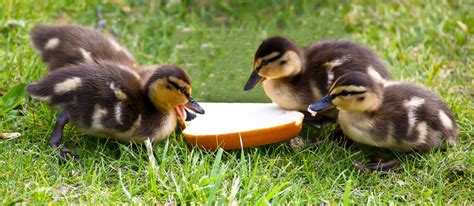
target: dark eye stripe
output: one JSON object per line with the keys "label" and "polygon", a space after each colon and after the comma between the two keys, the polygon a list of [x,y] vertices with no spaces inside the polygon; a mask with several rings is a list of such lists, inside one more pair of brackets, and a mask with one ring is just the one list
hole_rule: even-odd
{"label": "dark eye stripe", "polygon": [[257,71],[267,64],[277,60],[282,57],[282,54],[280,54],[276,56],[269,59],[263,60],[262,59],[262,63],[256,68]]}
{"label": "dark eye stripe", "polygon": [[282,57],[282,54],[280,54],[267,60],[268,62],[272,62]]}
{"label": "dark eye stripe", "polygon": [[340,92],[340,93],[332,95],[335,97],[338,96],[344,96],[353,95],[365,93],[367,91],[350,91],[344,90]]}
{"label": "dark eye stripe", "polygon": [[168,82],[172,85],[178,90],[182,92],[186,97],[189,97],[190,95],[187,91],[185,87],[181,87],[177,84],[174,82],[168,80]]}
{"label": "dark eye stripe", "polygon": [[179,90],[181,87],[177,84],[175,82],[171,81],[168,80],[168,84],[169,83],[175,87],[175,88]]}

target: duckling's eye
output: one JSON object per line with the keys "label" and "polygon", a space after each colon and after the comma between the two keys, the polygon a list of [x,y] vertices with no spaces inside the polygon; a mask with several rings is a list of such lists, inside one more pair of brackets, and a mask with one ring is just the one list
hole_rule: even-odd
{"label": "duckling's eye", "polygon": [[287,63],[288,62],[284,60],[280,62],[280,65],[283,65]]}
{"label": "duckling's eye", "polygon": [[185,96],[189,96],[189,94],[187,92],[186,88],[182,87],[179,88],[179,89]]}
{"label": "duckling's eye", "polygon": [[[186,88],[184,87],[179,86],[177,83],[171,81],[167,81],[172,85],[173,85],[173,86],[187,97],[190,95],[188,94]],[[169,84],[167,87],[168,89]]]}
{"label": "duckling's eye", "polygon": [[265,60],[263,60],[261,64],[261,66],[265,66],[269,64],[269,61]]}
{"label": "duckling's eye", "polygon": [[342,96],[347,96],[351,94],[351,92],[346,90],[343,90],[338,94]]}

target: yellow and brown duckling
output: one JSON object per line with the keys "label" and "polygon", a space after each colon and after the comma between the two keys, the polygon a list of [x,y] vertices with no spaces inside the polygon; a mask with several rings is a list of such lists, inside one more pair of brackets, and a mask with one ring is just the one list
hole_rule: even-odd
{"label": "yellow and brown duckling", "polygon": [[[296,45],[288,38],[279,36],[274,36],[263,41],[257,50],[254,59],[254,69],[244,88],[246,91],[251,89],[261,81],[265,92],[268,97],[281,108],[292,110],[298,110],[306,113],[308,105],[317,101],[327,94],[330,86],[334,80],[347,73],[357,71],[378,76],[386,80],[390,79],[389,74],[378,56],[369,49],[349,41],[335,40],[321,41],[313,44],[305,48],[301,48]],[[326,111],[325,115],[335,118],[335,113]]]}
{"label": "yellow and brown duckling", "polygon": [[[441,145],[453,145],[457,143],[457,128],[455,118],[447,105],[434,94],[426,89],[408,84],[388,81],[383,85],[377,84],[370,75],[359,72],[352,72],[342,76],[335,81],[325,97],[308,107],[308,112],[319,112],[335,106],[339,111],[338,121],[342,130],[346,136],[356,142],[397,151],[408,152],[408,151],[423,152]],[[383,169],[383,164],[379,163],[370,168],[376,170]],[[387,164],[385,169],[391,169]]]}
{"label": "yellow and brown duckling", "polygon": [[[38,25],[32,30],[31,35],[33,44],[49,67],[50,72],[41,82],[28,86],[28,91],[33,98],[47,102],[51,106],[57,107],[61,111],[50,139],[51,147],[59,148],[64,125],[69,122],[88,133],[94,135],[116,139],[122,142],[133,142],[140,143],[149,138],[153,142],[163,140],[175,129],[177,120],[183,126],[188,113],[185,107],[202,114],[204,110],[191,97],[191,83],[188,74],[181,68],[169,65],[159,66],[150,66],[145,69],[141,69],[133,57],[125,48],[112,39],[94,30],[78,26],[54,26]],[[63,147],[60,151],[61,156],[70,156],[78,158],[73,152]]]}
{"label": "yellow and brown duckling", "polygon": [[[184,106],[198,113],[205,112],[191,96],[190,78],[184,70],[175,66],[167,65],[156,68],[152,76],[144,81],[113,63],[100,61],[94,64],[83,63],[58,70],[50,73],[41,81],[28,87],[28,91],[33,98],[44,101],[50,105],[56,107],[61,111],[51,136],[50,143],[55,148],[59,148],[63,129],[66,123],[70,122],[87,133],[103,137],[113,138],[126,143],[130,142],[143,143],[148,137],[153,143],[162,140],[175,130],[177,120],[184,122]],[[64,148],[60,151],[62,156],[69,154],[76,157],[71,151]]]}

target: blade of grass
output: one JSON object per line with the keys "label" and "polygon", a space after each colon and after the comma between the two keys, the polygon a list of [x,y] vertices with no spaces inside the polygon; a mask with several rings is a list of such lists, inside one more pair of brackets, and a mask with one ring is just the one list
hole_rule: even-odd
{"label": "blade of grass", "polygon": [[[216,157],[214,163],[212,167],[210,178],[216,177],[216,176],[219,172],[220,169],[222,171],[220,172],[225,172],[225,168],[223,168],[219,165],[221,165],[221,162],[223,151],[222,149],[219,149],[216,155]],[[208,199],[208,205],[210,206],[214,204],[215,195],[221,182],[222,176],[220,175],[214,180],[212,189]]]}
{"label": "blade of grass", "polygon": [[343,204],[344,206],[348,206],[349,205],[351,193],[352,181],[350,178],[346,183],[345,188],[343,199]]}

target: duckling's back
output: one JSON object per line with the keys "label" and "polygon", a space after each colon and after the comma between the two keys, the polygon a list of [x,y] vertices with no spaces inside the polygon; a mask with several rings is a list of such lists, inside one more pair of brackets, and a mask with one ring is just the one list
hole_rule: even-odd
{"label": "duckling's back", "polygon": [[457,128],[455,118],[448,106],[437,97],[437,95],[426,89],[412,85],[406,84],[395,84],[397,85],[388,86],[384,89],[382,105],[379,111],[377,111],[377,116],[373,125],[379,125],[375,128],[380,134],[384,133],[388,136],[391,136],[392,140],[388,140],[394,148],[401,147],[400,150],[413,149],[420,151],[424,151],[434,147],[446,141],[449,145],[453,145],[457,143]]}
{"label": "duckling's back", "polygon": [[135,59],[128,51],[128,50],[119,44],[113,39],[104,35],[97,31],[79,26],[53,26],[38,24],[31,31],[31,40],[33,45],[42,57],[43,61],[47,63],[49,70],[51,71],[73,64],[77,64],[82,62],[93,63],[99,60],[104,60],[113,62],[124,66],[134,70],[137,70],[139,66]]}
{"label": "duckling's back", "polygon": [[327,94],[329,88],[335,80],[342,75],[356,71],[368,74],[376,81],[385,80],[390,80],[391,78],[383,63],[377,55],[370,49],[350,41],[340,40],[327,40],[314,43],[305,49],[306,63],[307,70],[305,71],[309,76],[313,76],[317,80],[316,83],[322,94]]}

